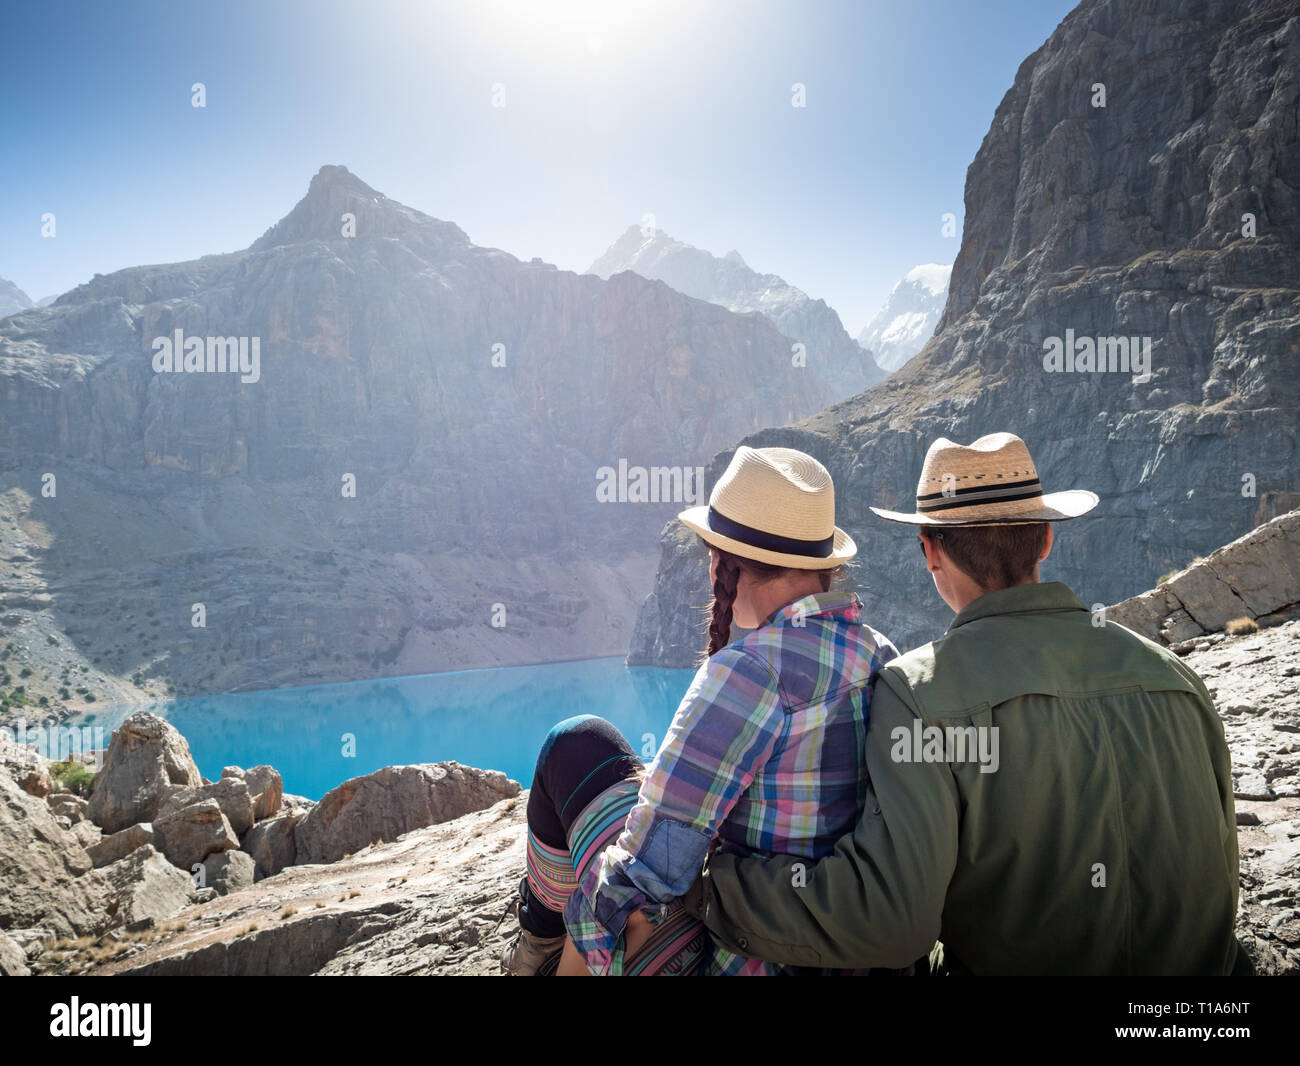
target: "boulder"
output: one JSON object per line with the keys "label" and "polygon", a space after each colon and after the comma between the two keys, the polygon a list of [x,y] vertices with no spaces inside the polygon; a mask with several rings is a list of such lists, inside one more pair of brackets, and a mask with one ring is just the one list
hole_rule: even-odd
{"label": "boulder", "polygon": [[86,849],[88,854],[96,868],[103,867],[120,860],[135,850],[145,845],[154,843],[154,836],[152,824],[146,822],[133,825],[116,833],[103,836],[99,842]]}
{"label": "boulder", "polygon": [[220,775],[222,778],[229,777],[234,777],[243,778],[244,774],[244,770],[240,767],[232,765],[223,768]]}
{"label": "boulder", "polygon": [[57,942],[58,937],[52,929],[43,927],[35,928],[11,928],[6,930],[6,935],[16,943],[29,961],[37,958],[45,951],[51,948]]}
{"label": "boulder", "polygon": [[347,781],[329,792],[299,823],[295,830],[297,864],[333,862],[376,841],[390,841],[411,830],[444,822],[490,806],[502,799],[520,794],[520,785],[499,771],[483,771],[453,762],[388,767]]}
{"label": "boulder", "polygon": [[212,853],[237,848],[240,842],[215,799],[206,799],[159,818],[152,823],[156,844],[169,861],[187,872]]}
{"label": "boulder", "polygon": [[280,811],[283,795],[283,785],[281,775],[270,765],[258,765],[244,772],[243,778],[253,798],[254,809],[253,814],[254,820],[259,821],[272,817]]}
{"label": "boulder", "polygon": [[198,786],[194,786],[182,784],[167,784],[160,789],[158,795],[158,811],[161,812],[162,808],[176,795],[187,792],[193,788],[201,788],[203,784],[202,780]]}
{"label": "boulder", "polygon": [[282,809],[303,815],[316,806],[317,801],[311,800],[305,797],[293,794],[283,793],[281,804]]}
{"label": "boulder", "polygon": [[46,796],[48,805],[56,817],[66,816],[74,825],[86,819],[89,804],[87,800],[68,792],[62,792]]}
{"label": "boulder", "polygon": [[1176,574],[1156,588],[1107,608],[1106,618],[1153,640],[1170,645],[1221,632],[1229,621],[1243,617],[1275,624],[1289,616],[1300,602],[1300,511],[1293,511],[1274,518]]}
{"label": "boulder", "polygon": [[241,888],[251,886],[254,882],[255,865],[254,860],[250,855],[240,850],[228,850],[210,855],[204,860],[204,886],[214,889],[216,893],[223,896]]}
{"label": "boulder", "polygon": [[173,927],[136,951],[107,962],[97,961],[91,973],[151,976],[336,975],[498,975],[501,949],[516,930],[513,921],[501,919],[517,890],[526,852],[526,797],[521,797],[443,824],[416,830],[395,841],[328,865],[294,866],[250,889],[215,899],[200,908],[185,911],[186,928]]}
{"label": "boulder", "polygon": [[235,777],[224,777],[214,783],[205,784],[195,788],[182,788],[171,791],[159,806],[157,818],[161,819],[170,814],[208,799],[215,800],[237,836],[242,836],[252,826],[254,819],[254,807],[248,784],[242,779]]}
{"label": "boulder", "polygon": [[83,820],[72,824],[71,834],[81,848],[87,849],[99,843],[102,838],[102,831],[89,820]]}
{"label": "boulder", "polygon": [[0,975],[7,976],[26,976],[30,974],[25,953],[21,947],[5,933],[0,932]]}
{"label": "boulder", "polygon": [[156,922],[168,919],[189,904],[193,886],[191,877],[173,865],[152,845],[146,844],[123,858],[95,872],[92,876],[99,878],[105,886],[108,903],[106,913],[110,927],[132,926],[150,919]]}
{"label": "boulder", "polygon": [[52,791],[53,783],[48,771],[48,762],[26,744],[19,744],[5,732],[0,731],[0,771],[8,774],[23,791],[30,795],[40,798],[47,796]]}
{"label": "boulder", "polygon": [[51,928],[58,936],[73,937],[93,931],[99,922],[97,913],[102,901],[95,885],[82,876],[92,869],[91,857],[57,823],[46,802],[23,791],[8,775],[0,772],[0,929],[39,926]]}
{"label": "boulder", "polygon": [[183,736],[163,718],[148,712],[135,712],[114,733],[102,768],[95,778],[89,805],[89,817],[106,832],[113,833],[139,822],[151,822],[157,815],[163,791],[169,785],[199,787],[202,779]]}
{"label": "boulder", "polygon": [[291,811],[286,811],[274,817],[256,823],[241,842],[241,849],[253,858],[255,865],[254,879],[259,880],[272,876],[296,862],[295,828],[304,815]]}

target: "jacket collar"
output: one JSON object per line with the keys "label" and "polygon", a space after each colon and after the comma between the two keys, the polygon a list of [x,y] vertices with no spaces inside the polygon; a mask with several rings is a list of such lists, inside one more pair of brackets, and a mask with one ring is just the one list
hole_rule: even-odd
{"label": "jacket collar", "polygon": [[1030,584],[995,590],[980,597],[965,606],[954,618],[949,626],[949,631],[975,620],[996,615],[1069,610],[1088,610],[1065,584],[1058,582]]}
{"label": "jacket collar", "polygon": [[861,599],[854,592],[827,592],[807,596],[792,602],[774,613],[765,620],[763,625],[793,624],[797,618],[805,620],[815,617],[827,617],[855,623],[861,623],[863,605]]}

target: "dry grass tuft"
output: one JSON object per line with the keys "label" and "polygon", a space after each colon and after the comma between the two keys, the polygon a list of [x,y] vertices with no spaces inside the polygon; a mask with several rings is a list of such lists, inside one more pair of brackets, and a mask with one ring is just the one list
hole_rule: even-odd
{"label": "dry grass tuft", "polygon": [[1257,632],[1259,627],[1255,621],[1248,617],[1243,616],[1238,618],[1231,620],[1225,626],[1225,633],[1231,636],[1236,636],[1249,634]]}

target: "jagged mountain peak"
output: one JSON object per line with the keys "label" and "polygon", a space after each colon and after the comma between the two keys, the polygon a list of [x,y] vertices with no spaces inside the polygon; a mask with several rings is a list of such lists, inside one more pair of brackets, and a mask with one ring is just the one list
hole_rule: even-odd
{"label": "jagged mountain peak", "polygon": [[644,272],[640,269],[647,258],[658,259],[669,252],[682,250],[703,255],[709,254],[675,239],[661,229],[634,223],[628,226],[612,245],[588,268],[587,272],[606,278],[625,270]]}
{"label": "jagged mountain peak", "polygon": [[0,278],[0,318],[33,307],[33,302],[27,294],[14,283],[4,278]]}
{"label": "jagged mountain peak", "polygon": [[325,165],[312,177],[307,193],[290,212],[249,247],[252,252],[317,240],[330,241],[350,238],[403,236],[418,228],[432,228],[442,239],[458,244],[469,244],[468,236],[454,224],[433,218],[388,197],[373,188],[342,165]]}
{"label": "jagged mountain peak", "polygon": [[738,313],[761,313],[792,341],[799,343],[842,397],[853,395],[884,377],[870,354],[847,335],[837,313],[820,300],[813,298],[778,275],[759,273],[749,266],[734,248],[721,257],[671,237],[662,229],[633,224],[586,271],[606,279],[626,270],[664,283],[686,295],[718,304]]}
{"label": "jagged mountain peak", "polygon": [[372,197],[382,196],[357,176],[351,173],[346,166],[325,164],[312,178],[309,187],[309,195],[318,194],[321,190],[336,187],[344,187]]}

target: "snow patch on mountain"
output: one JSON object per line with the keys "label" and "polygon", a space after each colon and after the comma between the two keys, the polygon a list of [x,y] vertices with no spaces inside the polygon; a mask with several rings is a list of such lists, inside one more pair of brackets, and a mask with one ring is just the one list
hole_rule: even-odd
{"label": "snow patch on mountain", "polygon": [[930,263],[917,266],[906,274],[903,281],[915,283],[927,289],[934,295],[946,294],[952,268],[952,264],[944,265]]}
{"label": "snow patch on mountain", "polygon": [[878,365],[887,372],[896,371],[920,351],[933,334],[945,307],[952,266],[929,263],[912,268],[894,287],[884,305],[858,337],[858,344],[871,350]]}

